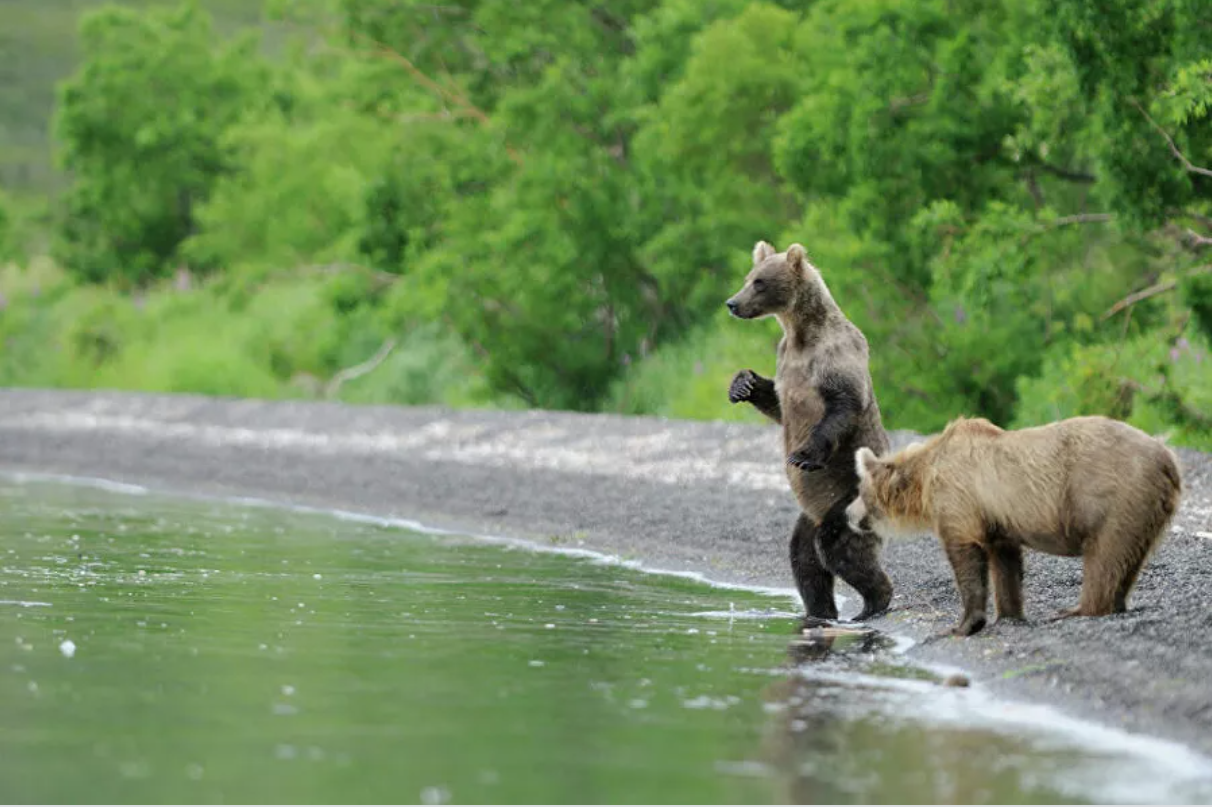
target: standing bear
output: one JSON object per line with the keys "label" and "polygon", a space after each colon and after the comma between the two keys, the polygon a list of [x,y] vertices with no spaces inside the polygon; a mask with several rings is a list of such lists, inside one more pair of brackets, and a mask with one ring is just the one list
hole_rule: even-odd
{"label": "standing bear", "polygon": [[858,449],[855,460],[861,481],[859,495],[847,510],[848,519],[856,529],[872,529],[888,538],[899,533],[935,533],[941,541],[954,572],[964,615],[952,633],[966,637],[985,627],[988,578],[991,571],[998,619],[1022,619],[1023,546],[1048,554],[1083,557],[1083,578],[1079,605],[1061,616],[1094,616],[1126,611],[1129,594],[1149,553],[1163,535],[1180,501],[1182,485],[1176,457],[1163,444],[1125,423],[1098,416],[1073,418],[1039,427],[1006,431],[984,419],[956,419],[939,435],[880,460],[869,448]]}
{"label": "standing bear", "polygon": [[866,620],[886,610],[892,595],[892,583],[879,565],[880,539],[873,531],[857,532],[848,525],[845,510],[858,493],[858,478],[854,462],[855,452],[864,446],[880,454],[889,448],[868,368],[868,345],[861,331],[845,317],[799,243],[780,253],[763,240],[754,247],[752,268],[741,290],[725,303],[732,315],[743,320],[775,315],[785,333],[778,346],[775,379],[767,379],[748,369],[736,373],[728,393],[731,403],[746,402],[783,427],[788,479],[802,509],[789,544],[792,570],[809,618],[833,620],[839,617],[833,593],[836,575],[862,595],[864,607],[854,620]]}

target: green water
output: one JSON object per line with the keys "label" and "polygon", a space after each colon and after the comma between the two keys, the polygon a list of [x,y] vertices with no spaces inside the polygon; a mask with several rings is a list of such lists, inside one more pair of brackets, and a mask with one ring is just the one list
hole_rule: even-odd
{"label": "green water", "polygon": [[1086,751],[1080,744],[965,720],[972,693],[948,689],[908,668],[882,639],[797,642],[791,599],[717,588],[594,561],[283,510],[114,493],[85,487],[6,481],[0,488],[0,797],[10,802],[627,802],[1046,801],[1117,797],[1104,789],[1136,765],[1128,754]]}

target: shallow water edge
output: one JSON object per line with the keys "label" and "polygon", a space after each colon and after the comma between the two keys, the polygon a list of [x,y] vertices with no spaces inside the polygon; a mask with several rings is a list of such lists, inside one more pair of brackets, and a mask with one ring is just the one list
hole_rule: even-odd
{"label": "shallow water edge", "polygon": [[[879,694],[885,709],[891,702],[902,717],[922,725],[971,731],[985,729],[1003,732],[1010,728],[1041,740],[1114,756],[1127,756],[1155,770],[1151,783],[1114,782],[1114,790],[1093,781],[1077,785],[1071,797],[1101,798],[1111,801],[1164,801],[1179,795],[1204,794],[1204,782],[1212,783],[1212,762],[1180,744],[1128,732],[1071,717],[1051,707],[1019,703],[995,697],[977,681],[963,694],[947,691],[928,680],[956,671],[953,667],[918,664],[902,657],[914,642],[908,637],[890,637],[884,648],[903,658],[896,664],[921,671],[921,681],[901,671],[893,677],[858,672],[843,665],[840,669],[809,665],[800,667],[801,678],[817,688],[868,689]],[[493,534],[478,534],[426,525],[414,520],[243,497],[220,497],[153,489],[127,483],[62,475],[14,472],[0,475],[16,484],[40,482],[86,486],[125,496],[155,495],[335,518],[351,523],[406,530],[432,536],[469,537],[483,543],[577,558],[645,573],[683,579],[720,589],[764,595],[786,601],[786,612],[765,612],[762,617],[791,617],[798,614],[798,599],[792,590],[722,582],[696,572],[647,568],[642,562],[584,548],[561,546]],[[724,617],[724,613],[701,612],[702,616]],[[735,614],[733,619],[752,619],[753,615]]]}

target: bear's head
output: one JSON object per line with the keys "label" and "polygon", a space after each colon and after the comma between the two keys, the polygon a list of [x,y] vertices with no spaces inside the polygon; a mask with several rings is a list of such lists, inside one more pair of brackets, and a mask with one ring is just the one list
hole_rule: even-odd
{"label": "bear's head", "polygon": [[742,288],[725,302],[732,315],[742,319],[750,319],[785,313],[791,310],[798,296],[807,289],[814,289],[821,284],[815,269],[807,259],[805,249],[800,244],[793,244],[783,253],[776,253],[774,246],[759,240],[753,251],[754,264]]}
{"label": "bear's head", "polygon": [[855,456],[859,482],[858,495],[846,510],[846,516],[851,528],[857,532],[874,532],[886,538],[916,536],[929,531],[930,526],[925,499],[925,476],[928,470],[921,453],[925,447],[921,444],[915,444],[890,457],[878,458],[869,447],[860,447]]}

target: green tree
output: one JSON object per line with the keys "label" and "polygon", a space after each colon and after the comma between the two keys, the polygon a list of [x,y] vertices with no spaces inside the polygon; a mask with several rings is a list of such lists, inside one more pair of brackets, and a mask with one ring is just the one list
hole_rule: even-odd
{"label": "green tree", "polygon": [[[583,409],[595,407],[627,355],[634,353],[660,320],[659,294],[635,253],[638,199],[628,153],[633,132],[633,91],[619,71],[634,48],[629,31],[630,19],[654,3],[623,3],[604,9],[547,0],[533,4],[473,3],[435,11],[424,3],[342,2],[348,48],[399,66],[399,78],[429,91],[430,98],[409,124],[419,128],[444,118],[455,132],[446,137],[402,135],[409,151],[398,151],[388,178],[369,191],[365,250],[389,271],[399,271],[401,259],[415,268],[416,306],[447,321],[475,349],[492,384],[535,405]],[[427,158],[473,166],[478,170],[427,171],[418,165]],[[440,239],[430,224],[441,220]]]}
{"label": "green tree", "polygon": [[198,206],[205,201],[217,179],[233,167],[222,144],[223,133],[264,94],[266,73],[255,54],[256,40],[248,35],[228,44],[217,40],[208,16],[191,3],[171,12],[141,11],[112,6],[85,16],[80,26],[83,61],[77,73],[60,87],[56,127],[62,165],[71,179],[60,219],[59,258],[78,275],[90,281],[115,280],[137,284],[167,273],[181,243],[196,230]]}
{"label": "green tree", "polygon": [[[1212,57],[1202,0],[814,0],[630,0],[609,4],[491,0],[273,0],[298,40],[264,60],[249,39],[221,40],[189,5],[170,15],[107,10],[84,23],[84,66],[62,89],[57,131],[70,182],[60,226],[60,255],[80,278],[141,284],[149,302],[134,316],[114,290],[94,290],[104,307],[53,305],[57,316],[8,318],[30,345],[69,321],[67,378],[196,390],[295,391],[395,346],[377,371],[347,389],[367,400],[434,400],[734,417],[722,394],[738,364],[769,369],[777,327],[729,320],[720,303],[742,280],[755,239],[804,243],[844,309],[867,333],[880,403],[889,425],[929,430],[964,412],[1018,425],[1080,412],[1106,412],[1194,443],[1206,441],[1212,377],[1199,371],[1212,345]],[[151,282],[180,263],[223,271],[203,285],[207,302]],[[202,325],[219,312],[228,319],[222,346]],[[414,377],[445,350],[451,358],[445,373]]]}

